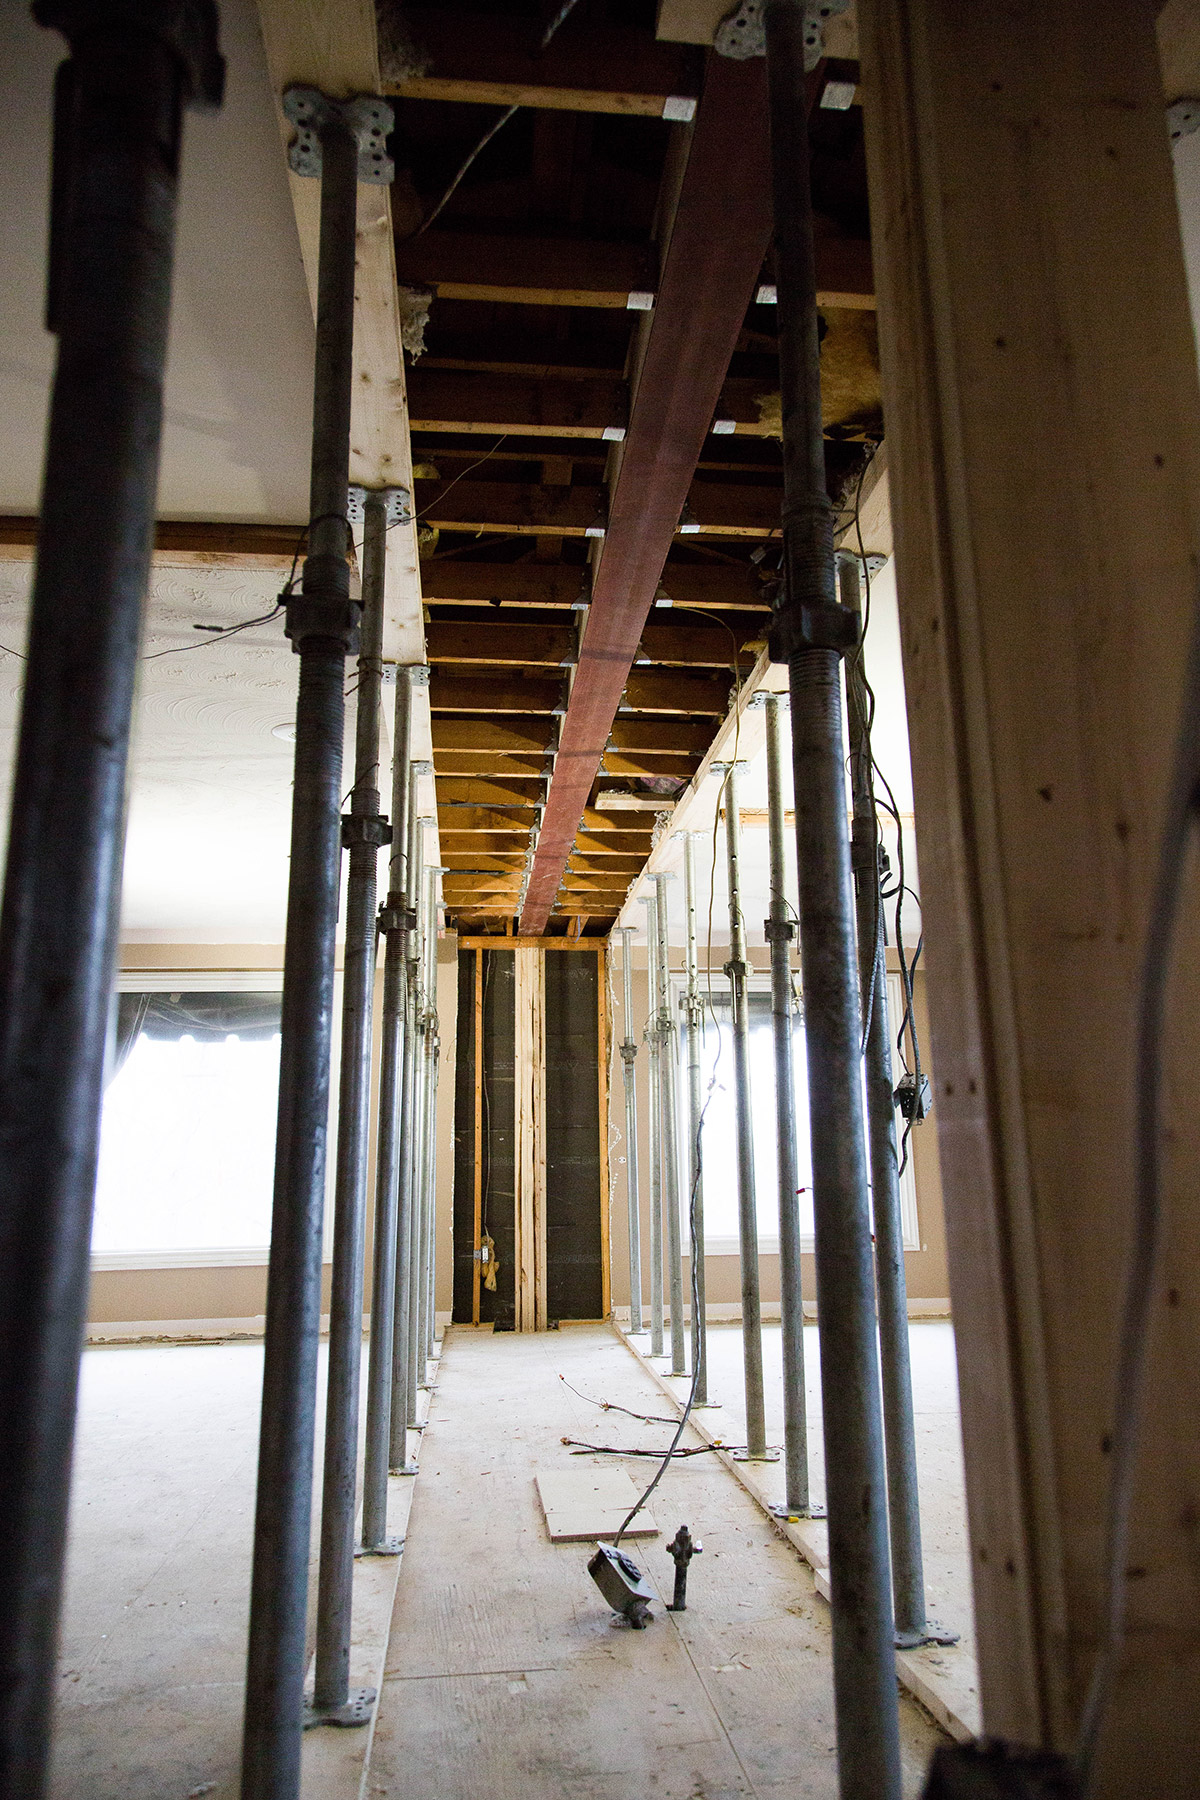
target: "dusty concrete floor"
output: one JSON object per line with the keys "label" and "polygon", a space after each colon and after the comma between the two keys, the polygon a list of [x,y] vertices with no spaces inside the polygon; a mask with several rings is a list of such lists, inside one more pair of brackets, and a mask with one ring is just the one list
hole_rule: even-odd
{"label": "dusty concrete floor", "polygon": [[[836,1793],[828,1612],[799,1556],[772,1532],[754,1503],[719,1462],[703,1455],[671,1467],[650,1505],[664,1536],[632,1550],[660,1593],[669,1593],[673,1570],[664,1542],[684,1520],[706,1546],[692,1570],[686,1614],[657,1613],[653,1625],[638,1634],[616,1621],[587,1574],[588,1545],[549,1542],[533,1482],[537,1471],[588,1465],[571,1459],[563,1437],[626,1448],[665,1446],[672,1430],[590,1404],[603,1399],[645,1414],[663,1413],[662,1397],[629,1352],[604,1328],[593,1325],[526,1337],[455,1330],[447,1336],[409,1527],[369,1781],[372,1794],[435,1796],[440,1800],[591,1800],[731,1800],[734,1795],[813,1800]],[[906,1792],[916,1793],[938,1732],[915,1704],[901,1700]],[[631,1459],[619,1465],[648,1481],[653,1465]]]}
{"label": "dusty concrete floor", "polygon": [[51,1787],[52,1800],[180,1800],[193,1793],[231,1800],[237,1789],[262,1362],[261,1343],[202,1346],[129,1346],[88,1349],[83,1359]]}
{"label": "dusty concrete floor", "polygon": [[[929,1614],[959,1633],[961,1649],[974,1656],[974,1619],[953,1329],[949,1321],[913,1321],[909,1328],[926,1590]],[[743,1433],[745,1419],[741,1327],[737,1323],[709,1326],[709,1395],[737,1418]],[[825,1496],[818,1330],[814,1325],[804,1330],[811,1497],[823,1504]],[[782,1444],[783,1406],[781,1331],[778,1324],[763,1325],[764,1390],[768,1442]],[[760,1472],[769,1489],[774,1480],[779,1501],[784,1497],[782,1465],[767,1465]],[[669,1368],[669,1359],[655,1360],[658,1368]]]}

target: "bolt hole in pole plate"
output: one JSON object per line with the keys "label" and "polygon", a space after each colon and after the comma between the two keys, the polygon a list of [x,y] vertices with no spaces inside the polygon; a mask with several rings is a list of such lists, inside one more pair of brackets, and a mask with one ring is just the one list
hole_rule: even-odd
{"label": "bolt hole in pole plate", "polygon": [[316,1710],[310,1698],[306,1696],[304,1707],[303,1726],[305,1730],[324,1725],[346,1728],[365,1727],[370,1723],[377,1693],[374,1688],[351,1690],[346,1703],[336,1708]]}

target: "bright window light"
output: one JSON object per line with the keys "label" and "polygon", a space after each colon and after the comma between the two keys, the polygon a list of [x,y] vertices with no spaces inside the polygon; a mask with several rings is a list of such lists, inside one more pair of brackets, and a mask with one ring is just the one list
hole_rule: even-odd
{"label": "bright window light", "polygon": [[257,1253],[264,1261],[270,1233],[280,1040],[278,1034],[197,1038],[186,1033],[177,1037],[139,1035],[108,1089],[104,1105],[92,1252],[96,1256],[147,1255],[158,1253]]}

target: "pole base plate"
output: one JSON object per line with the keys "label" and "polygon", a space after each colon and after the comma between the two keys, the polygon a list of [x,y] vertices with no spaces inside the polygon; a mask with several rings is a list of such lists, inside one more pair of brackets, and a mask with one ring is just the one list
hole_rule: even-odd
{"label": "pole base plate", "polygon": [[390,1467],[388,1472],[391,1477],[415,1477],[418,1472],[418,1464],[414,1462]]}
{"label": "pole base plate", "polygon": [[897,1630],[895,1634],[895,1644],[898,1649],[908,1650],[930,1645],[950,1646],[958,1642],[961,1634],[946,1627],[932,1619],[927,1619],[921,1631],[905,1631]]}
{"label": "pole base plate", "polygon": [[807,1520],[819,1520],[827,1517],[825,1507],[820,1505],[811,1505],[806,1509],[798,1510],[781,1503],[772,1505],[767,1508],[772,1516],[784,1522],[798,1523]]}
{"label": "pole base plate", "polygon": [[373,1556],[386,1557],[399,1555],[403,1550],[405,1542],[404,1537],[389,1536],[374,1545],[357,1545],[353,1553],[356,1559]]}
{"label": "pole base plate", "polygon": [[777,1447],[767,1447],[761,1455],[752,1455],[748,1447],[737,1447],[730,1451],[733,1460],[741,1462],[780,1462],[782,1451]]}
{"label": "pole base plate", "polygon": [[318,1726],[327,1725],[345,1728],[365,1727],[370,1723],[377,1692],[374,1688],[350,1690],[346,1702],[337,1707],[317,1709],[311,1696],[305,1696],[303,1719],[303,1728],[307,1730]]}

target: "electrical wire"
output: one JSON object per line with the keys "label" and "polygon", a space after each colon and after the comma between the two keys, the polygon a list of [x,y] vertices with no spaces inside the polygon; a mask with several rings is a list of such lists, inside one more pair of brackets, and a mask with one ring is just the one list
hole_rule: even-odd
{"label": "electrical wire", "polygon": [[560,1372],[558,1377],[568,1389],[579,1398],[603,1411],[616,1411],[644,1423],[676,1425],[677,1418],[658,1415],[646,1415],[606,1400],[597,1400],[584,1394],[570,1383]]}
{"label": "electrical wire", "polygon": [[[421,235],[441,213],[484,148],[520,109],[519,103],[505,109],[478,141],[461,164],[447,187],[417,228],[410,235],[410,240]],[[539,45],[539,52],[544,51],[558,30],[577,4],[579,0],[565,0],[543,33]]]}
{"label": "electrical wire", "polygon": [[281,597],[269,613],[243,621],[232,627],[210,634],[198,642],[150,653],[141,660],[154,660],[163,657],[196,651],[248,629],[269,623],[274,620],[285,607],[287,601]]}
{"label": "electrical wire", "polygon": [[26,655],[5,645],[0,644],[0,650],[11,656],[23,661],[28,660]]}
{"label": "electrical wire", "polygon": [[[572,1454],[579,1455],[589,1453],[634,1458],[663,1458],[665,1453],[656,1449],[615,1447],[595,1445],[565,1437],[560,1442],[572,1449]],[[723,1445],[713,1443],[689,1447],[671,1448],[665,1454],[664,1460],[686,1458],[708,1453],[721,1449]],[[640,1507],[651,1490],[647,1489],[647,1495],[638,1503]],[[622,1527],[622,1532],[627,1527],[628,1519]]]}
{"label": "electrical wire", "polygon": [[1173,946],[1187,860],[1200,813],[1200,607],[1193,622],[1181,718],[1158,863],[1151,896],[1137,1008],[1134,1102],[1134,1176],[1132,1242],[1121,1323],[1114,1400],[1102,1635],[1092,1679],[1083,1711],[1076,1759],[1084,1793],[1089,1789],[1099,1734],[1124,1643],[1129,1526],[1136,1472],[1140,1411],[1144,1390],[1154,1286],[1162,1232],[1162,1047]]}

